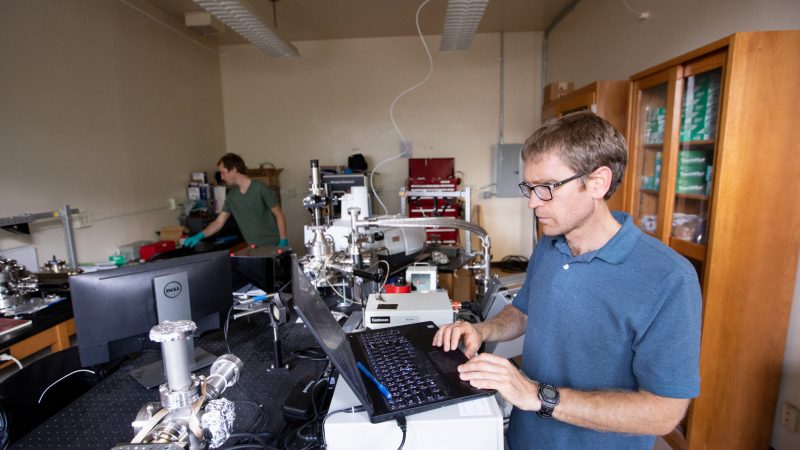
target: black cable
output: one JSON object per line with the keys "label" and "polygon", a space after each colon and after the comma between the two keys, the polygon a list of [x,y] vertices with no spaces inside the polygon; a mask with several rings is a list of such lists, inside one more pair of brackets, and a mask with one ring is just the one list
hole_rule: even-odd
{"label": "black cable", "polygon": [[299,359],[305,359],[315,361],[324,361],[328,359],[324,351],[319,347],[308,347],[292,352],[291,355]]}
{"label": "black cable", "polygon": [[403,449],[407,434],[407,422],[405,417],[404,416],[400,416],[395,418],[396,421],[403,434],[402,436],[402,440],[397,450],[402,450],[402,447]]}
{"label": "black cable", "polygon": [[[325,448],[326,446],[325,432],[324,429],[325,423],[329,417],[338,413],[353,413],[365,411],[364,405],[354,406],[355,407],[341,409],[330,412],[327,413],[322,420],[322,437],[321,448]],[[405,442],[405,430],[403,440]],[[402,449],[402,443],[401,446]]]}
{"label": "black cable", "polygon": [[236,433],[231,433],[228,438],[247,438],[257,442],[262,448],[266,448],[269,446],[264,439],[257,435],[253,433],[238,432]]}
{"label": "black cable", "polygon": [[317,408],[316,399],[316,391],[319,386],[322,385],[323,382],[327,382],[327,380],[323,378],[320,378],[314,385],[311,389],[311,396],[312,406],[314,413],[314,418],[318,417],[319,413]]}
{"label": "black cable", "polygon": [[[444,217],[446,213],[447,208],[452,205],[453,199],[447,198],[442,198],[443,201],[444,199],[444,203],[441,209],[441,211],[437,211],[436,208],[436,204],[434,204],[434,216],[437,217]],[[435,202],[439,199],[438,198],[434,198]]]}
{"label": "black cable", "polygon": [[266,449],[271,450],[275,447],[264,447],[260,445],[256,444],[238,444],[240,445],[236,445],[228,447],[225,447],[221,450],[229,450],[248,449],[252,449],[254,448],[259,449],[263,449],[268,448]]}
{"label": "black cable", "polygon": [[[256,418],[253,422],[245,429],[253,432],[261,420],[262,418],[266,417],[263,410],[263,406],[256,402],[249,400],[234,400],[233,403],[242,403],[257,407],[258,413]],[[242,388],[242,392],[249,397],[248,393]]]}
{"label": "black cable", "polygon": [[527,268],[528,263],[528,259],[526,257],[518,255],[510,255],[503,258],[498,264],[501,270],[508,273],[514,273],[525,272]]}
{"label": "black cable", "polygon": [[283,428],[280,431],[273,441],[273,444],[279,448],[284,448],[285,446],[280,444],[285,441],[289,433],[291,427],[291,423],[285,423]]}
{"label": "black cable", "polygon": [[[317,428],[317,424],[320,418],[316,417],[311,420],[303,424],[286,437],[284,441],[283,448],[285,450],[295,450],[290,447],[295,443],[295,438],[298,437],[308,443],[300,449],[303,450],[319,447],[319,431]],[[314,431],[310,434],[306,434],[304,430],[310,426],[314,426]]]}
{"label": "black cable", "polygon": [[277,288],[276,292],[282,292],[290,283],[291,285],[291,280],[288,281],[278,289]]}

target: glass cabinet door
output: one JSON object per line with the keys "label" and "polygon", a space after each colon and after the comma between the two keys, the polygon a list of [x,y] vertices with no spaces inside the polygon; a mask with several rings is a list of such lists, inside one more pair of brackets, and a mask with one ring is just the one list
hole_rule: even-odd
{"label": "glass cabinet door", "polygon": [[636,154],[634,172],[635,176],[634,183],[639,184],[634,196],[634,210],[636,222],[641,229],[651,234],[656,235],[658,221],[659,199],[659,194],[661,183],[662,165],[667,115],[668,83],[665,81],[650,87],[639,90],[640,101],[638,111],[638,122],[636,141],[634,145]]}
{"label": "glass cabinet door", "polygon": [[722,66],[695,73],[691,70],[691,66],[687,66],[683,85],[677,166],[674,197],[670,238],[670,245],[684,255],[697,260],[703,260],[705,255],[705,245],[708,240],[707,229],[714,172],[715,144],[716,140],[722,76]]}

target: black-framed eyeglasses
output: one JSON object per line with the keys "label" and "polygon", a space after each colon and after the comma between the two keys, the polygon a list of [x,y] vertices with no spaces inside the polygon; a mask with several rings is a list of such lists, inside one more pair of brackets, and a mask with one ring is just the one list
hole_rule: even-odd
{"label": "black-framed eyeglasses", "polygon": [[538,198],[543,201],[549,201],[553,199],[553,190],[571,181],[584,176],[584,174],[577,174],[573,176],[555,183],[549,184],[530,185],[525,182],[519,183],[519,187],[522,193],[526,198],[530,198],[531,194],[531,191],[535,193]]}

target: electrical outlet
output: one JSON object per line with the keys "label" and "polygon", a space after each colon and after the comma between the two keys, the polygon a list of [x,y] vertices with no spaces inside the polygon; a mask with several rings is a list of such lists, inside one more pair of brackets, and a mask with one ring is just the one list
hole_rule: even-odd
{"label": "electrical outlet", "polygon": [[291,198],[296,198],[297,196],[297,189],[295,188],[289,188],[288,192],[288,196]]}
{"label": "electrical outlet", "polygon": [[783,427],[792,432],[796,432],[800,430],[798,422],[798,416],[800,412],[797,407],[792,404],[788,402],[784,402],[781,406],[780,422]]}
{"label": "electrical outlet", "polygon": [[169,198],[168,201],[168,205],[170,210],[175,210],[177,207],[177,202],[175,198]]}

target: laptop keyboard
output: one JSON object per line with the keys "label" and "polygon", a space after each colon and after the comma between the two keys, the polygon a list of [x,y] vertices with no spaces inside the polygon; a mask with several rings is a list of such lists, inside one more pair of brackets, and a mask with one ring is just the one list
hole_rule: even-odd
{"label": "laptop keyboard", "polygon": [[397,330],[387,329],[376,332],[362,333],[358,335],[362,347],[369,359],[371,368],[375,376],[391,393],[391,399],[386,399],[390,409],[395,410],[434,402],[445,398],[446,394],[438,381],[439,373],[428,359],[418,355],[410,341]]}

